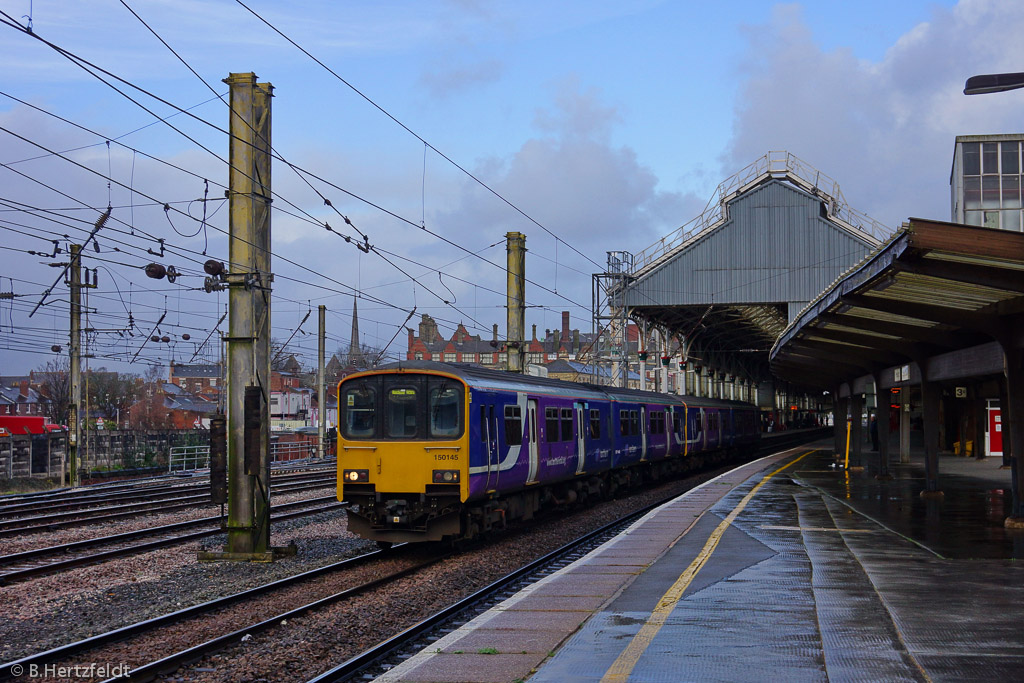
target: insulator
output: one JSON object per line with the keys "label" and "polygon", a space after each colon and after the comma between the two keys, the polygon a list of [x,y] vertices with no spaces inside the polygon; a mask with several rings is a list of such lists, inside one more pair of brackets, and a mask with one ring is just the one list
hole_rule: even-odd
{"label": "insulator", "polygon": [[204,270],[209,276],[217,277],[225,272],[225,267],[224,263],[214,259],[210,259],[204,263]]}
{"label": "insulator", "polygon": [[60,353],[62,349],[61,345],[60,345],[55,344],[51,346],[51,350],[56,353]]}
{"label": "insulator", "polygon": [[163,279],[167,274],[167,270],[163,265],[156,263],[150,263],[145,268],[146,275],[153,279]]}
{"label": "insulator", "polygon": [[170,337],[166,335],[163,336],[158,340],[164,343],[169,343],[170,341]]}
{"label": "insulator", "polygon": [[152,335],[150,338],[150,340],[154,342],[158,342],[160,341],[160,337],[157,335]]}
{"label": "insulator", "polygon": [[187,333],[185,333],[181,335],[182,340],[187,341],[190,339],[190,335]]}

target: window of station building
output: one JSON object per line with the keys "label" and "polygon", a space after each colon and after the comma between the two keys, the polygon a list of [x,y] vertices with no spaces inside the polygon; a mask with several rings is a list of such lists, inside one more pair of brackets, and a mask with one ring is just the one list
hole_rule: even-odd
{"label": "window of station building", "polygon": [[571,441],[573,438],[573,413],[571,409],[567,408],[561,408],[561,441]]}
{"label": "window of station building", "polygon": [[589,411],[589,431],[591,439],[596,439],[600,438],[600,412],[594,408]]}
{"label": "window of station building", "polygon": [[445,352],[444,355],[444,362],[449,363],[455,363],[457,359],[457,353]]}
{"label": "window of station building", "polygon": [[962,178],[964,222],[970,225],[1021,231],[1024,224],[1022,220],[1021,161],[1021,143],[1016,141],[975,143],[962,143]]}
{"label": "window of station building", "polygon": [[423,353],[419,351],[418,351],[414,353],[414,359],[417,360],[423,360]]}
{"label": "window of station building", "polygon": [[521,406],[517,405],[506,405],[504,408],[505,440],[507,445],[520,445],[522,442],[523,431]]}

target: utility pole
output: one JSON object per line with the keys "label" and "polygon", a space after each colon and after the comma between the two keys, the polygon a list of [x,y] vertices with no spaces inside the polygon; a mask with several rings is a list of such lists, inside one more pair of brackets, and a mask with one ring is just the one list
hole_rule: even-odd
{"label": "utility pole", "polygon": [[70,367],[70,391],[68,447],[69,478],[71,487],[78,487],[80,483],[78,452],[81,436],[81,290],[82,286],[80,254],[82,247],[76,244],[70,246],[70,340],[69,345]]}
{"label": "utility pole", "polygon": [[271,84],[257,82],[255,73],[232,73],[224,82],[230,86],[229,257],[229,334],[227,341],[227,456],[228,494],[227,546],[224,553],[199,553],[199,560],[273,561],[276,549],[270,547],[270,438],[269,429],[270,361],[269,353],[272,279],[270,254],[271,242],[270,208],[271,198]]}
{"label": "utility pole", "polygon": [[524,368],[523,360],[525,328],[525,246],[526,236],[519,232],[510,232],[506,234],[507,244],[507,366],[510,372],[523,372]]}
{"label": "utility pole", "polygon": [[325,458],[325,440],[326,432],[325,428],[326,412],[325,363],[325,337],[326,331],[325,326],[326,306],[321,304],[318,308],[319,319],[318,324],[318,371],[317,378],[318,400],[318,447],[317,452],[319,458]]}

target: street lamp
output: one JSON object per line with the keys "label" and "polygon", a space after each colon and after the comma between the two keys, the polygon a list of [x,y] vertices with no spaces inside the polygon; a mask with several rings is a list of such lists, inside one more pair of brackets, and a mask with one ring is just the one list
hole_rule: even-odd
{"label": "street lamp", "polygon": [[966,80],[964,91],[965,95],[983,94],[1006,91],[1024,87],[1024,72],[1013,73],[978,75],[970,77]]}

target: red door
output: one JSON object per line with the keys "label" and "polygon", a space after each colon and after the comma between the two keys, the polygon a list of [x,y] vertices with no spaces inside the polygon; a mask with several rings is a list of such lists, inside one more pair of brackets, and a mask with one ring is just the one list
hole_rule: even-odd
{"label": "red door", "polygon": [[1002,433],[1001,410],[998,408],[988,408],[988,414],[989,426],[988,424],[989,448],[988,455],[993,456],[1002,456]]}

